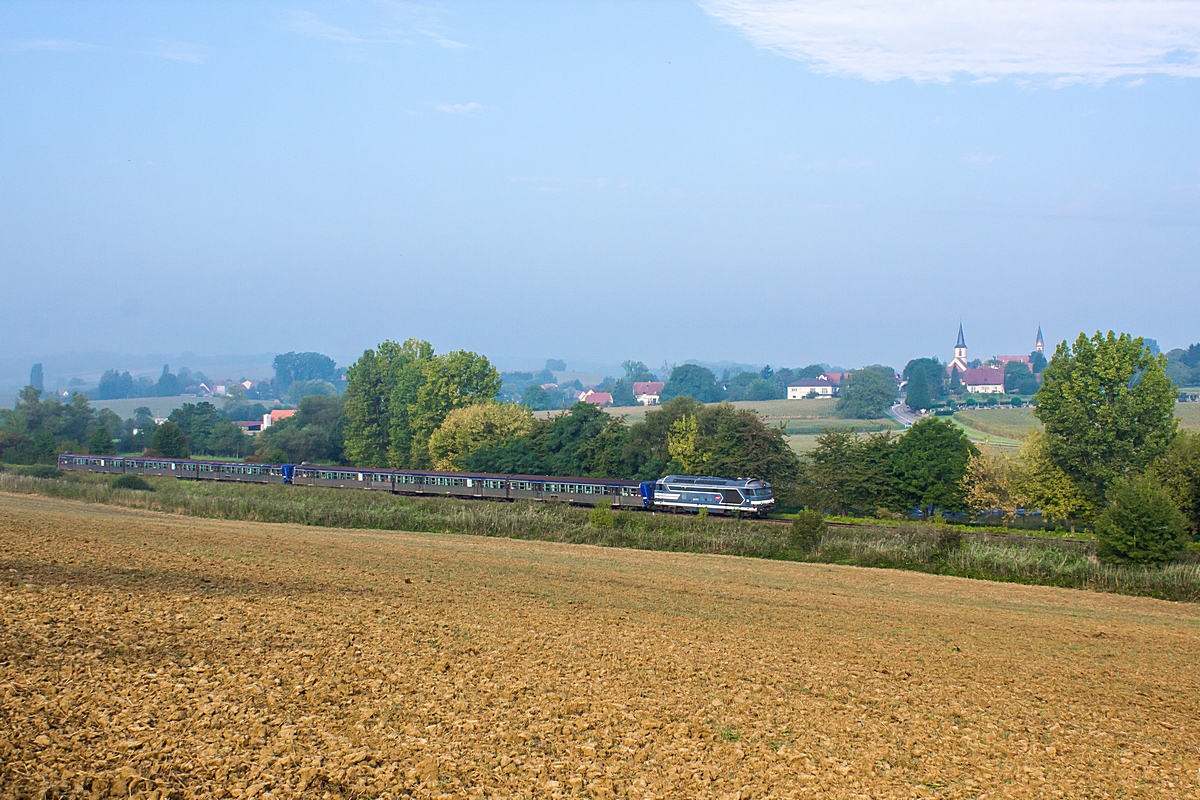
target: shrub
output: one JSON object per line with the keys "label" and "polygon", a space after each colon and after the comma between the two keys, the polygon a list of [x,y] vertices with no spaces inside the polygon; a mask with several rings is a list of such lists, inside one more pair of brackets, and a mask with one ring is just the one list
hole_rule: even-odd
{"label": "shrub", "polygon": [[42,464],[32,465],[33,466],[18,467],[14,469],[15,473],[23,476],[44,479],[56,479],[62,477],[62,473],[53,465]]}
{"label": "shrub", "polygon": [[588,522],[592,527],[610,529],[616,526],[616,517],[609,504],[601,504],[592,508],[588,514]]}
{"label": "shrub", "polygon": [[110,482],[110,489],[122,489],[142,491],[153,491],[153,487],[140,476],[130,474],[126,474],[117,477]]}
{"label": "shrub", "polygon": [[1097,520],[1098,555],[1106,562],[1128,564],[1161,562],[1170,559],[1186,546],[1186,521],[1159,483],[1146,476],[1119,479],[1112,484],[1107,494],[1108,505]]}
{"label": "shrub", "polygon": [[805,510],[798,513],[793,521],[789,537],[789,543],[794,547],[808,550],[816,547],[828,528],[823,516],[820,512]]}

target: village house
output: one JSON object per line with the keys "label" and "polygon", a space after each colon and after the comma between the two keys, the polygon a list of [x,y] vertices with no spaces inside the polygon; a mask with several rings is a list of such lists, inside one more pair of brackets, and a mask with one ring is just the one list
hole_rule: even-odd
{"label": "village house", "polygon": [[968,392],[974,394],[1004,394],[1004,371],[1002,367],[992,366],[983,366],[969,369],[962,373],[961,382]]}
{"label": "village house", "polygon": [[601,392],[594,389],[589,389],[577,396],[578,401],[599,406],[609,406],[613,405],[613,399],[611,393],[607,392]]}
{"label": "village house", "polygon": [[834,382],[824,375],[817,378],[795,380],[789,384],[787,392],[787,399],[802,399],[812,397],[820,397],[829,398],[836,397],[839,393],[840,385],[840,377],[838,382]]}
{"label": "village house", "polygon": [[653,381],[635,381],[633,384],[633,393],[637,402],[645,406],[656,405],[660,404],[660,395],[665,385],[665,382]]}

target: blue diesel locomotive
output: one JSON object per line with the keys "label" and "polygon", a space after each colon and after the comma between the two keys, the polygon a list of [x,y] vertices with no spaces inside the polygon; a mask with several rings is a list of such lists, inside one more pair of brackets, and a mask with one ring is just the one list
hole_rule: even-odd
{"label": "blue diesel locomotive", "polygon": [[509,501],[528,500],[590,506],[606,503],[617,509],[641,509],[695,512],[702,508],[714,514],[763,516],[775,505],[769,482],[752,479],[669,475],[657,481],[636,482],[613,479],[383,469],[301,464],[266,464],[178,459],[65,454],[58,456],[59,470],[174,477],[182,479],[264,483],[369,490],[416,496],[442,496]]}

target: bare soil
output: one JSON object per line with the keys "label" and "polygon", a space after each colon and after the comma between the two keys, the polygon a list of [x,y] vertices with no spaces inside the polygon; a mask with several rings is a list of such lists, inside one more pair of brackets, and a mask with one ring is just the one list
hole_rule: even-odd
{"label": "bare soil", "polygon": [[1145,599],[856,568],[445,535],[338,530],[203,520],[41,498],[0,495],[0,795],[7,797],[825,797],[1197,797],[1200,706],[1200,607]]}

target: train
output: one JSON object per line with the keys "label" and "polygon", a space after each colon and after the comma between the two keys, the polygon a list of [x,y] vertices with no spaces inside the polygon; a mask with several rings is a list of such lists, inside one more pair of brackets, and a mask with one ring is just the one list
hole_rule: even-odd
{"label": "train", "polygon": [[770,483],[754,478],[726,478],[707,476],[669,475],[654,481],[629,481],[613,479],[364,468],[302,464],[275,464],[73,454],[69,453],[58,456],[59,470],[172,477],[180,479],[224,481],[356,489],[417,496],[443,496],[504,501],[527,500],[589,506],[607,504],[616,509],[630,509],[722,514],[732,516],[765,516],[775,505]]}

